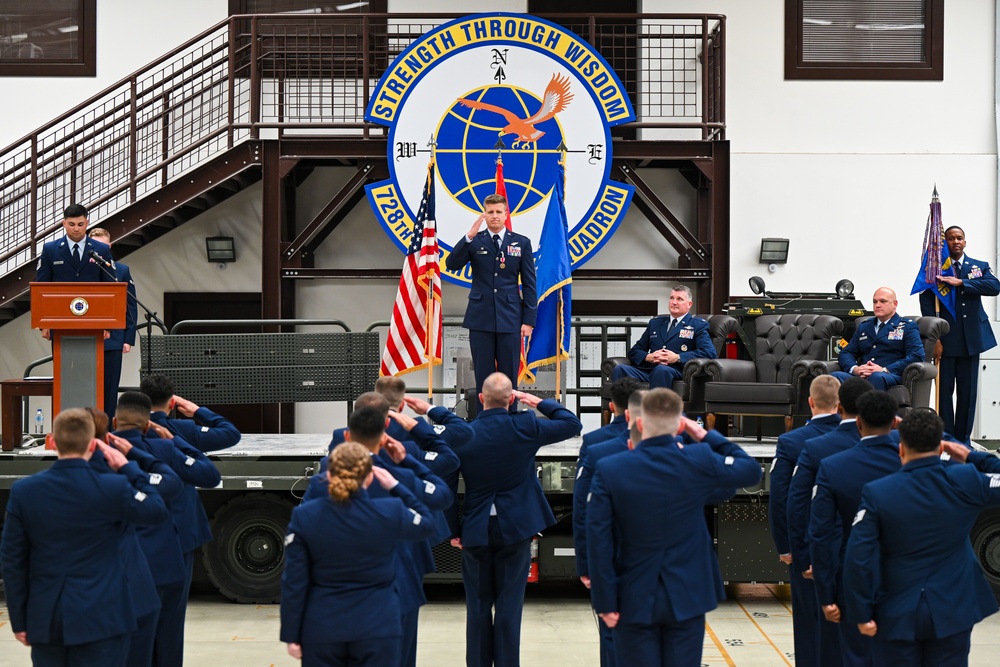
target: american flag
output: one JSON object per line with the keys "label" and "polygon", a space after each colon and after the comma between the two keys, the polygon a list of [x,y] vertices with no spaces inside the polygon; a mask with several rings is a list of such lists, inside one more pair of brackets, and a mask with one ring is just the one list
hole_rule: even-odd
{"label": "american flag", "polygon": [[410,243],[404,263],[393,310],[387,342],[382,356],[380,372],[381,376],[395,376],[440,364],[442,351],[442,315],[439,252],[436,232],[434,186],[434,163],[428,166],[428,173],[420,206],[416,218]]}

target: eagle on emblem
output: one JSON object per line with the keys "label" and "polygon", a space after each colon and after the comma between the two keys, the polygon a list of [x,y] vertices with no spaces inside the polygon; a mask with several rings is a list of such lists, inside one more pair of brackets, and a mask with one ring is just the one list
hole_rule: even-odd
{"label": "eagle on emblem", "polygon": [[515,134],[518,138],[512,143],[512,148],[528,148],[528,144],[535,142],[546,133],[533,127],[552,118],[568,106],[574,96],[569,90],[570,82],[568,77],[554,74],[544,92],[539,110],[531,117],[524,119],[519,118],[516,114],[501,107],[461,97],[458,102],[463,105],[471,108],[494,112],[504,117],[508,124],[498,133],[501,137],[508,134]]}

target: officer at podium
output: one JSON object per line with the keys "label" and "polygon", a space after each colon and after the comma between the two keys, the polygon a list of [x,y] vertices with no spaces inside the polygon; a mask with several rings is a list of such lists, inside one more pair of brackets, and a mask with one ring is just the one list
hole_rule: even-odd
{"label": "officer at podium", "polygon": [[[72,204],[64,210],[62,223],[65,233],[65,237],[45,243],[39,256],[36,266],[36,282],[115,282],[114,264],[107,244],[87,237],[86,229],[89,222],[89,211],[81,204]],[[42,329],[43,338],[49,339],[49,329]],[[97,261],[103,261],[109,272],[104,272]],[[94,257],[94,252],[100,259]]]}

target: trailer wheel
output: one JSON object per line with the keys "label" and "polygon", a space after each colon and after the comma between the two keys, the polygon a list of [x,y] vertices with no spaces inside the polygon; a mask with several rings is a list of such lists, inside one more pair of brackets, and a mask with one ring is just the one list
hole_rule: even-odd
{"label": "trailer wheel", "polygon": [[971,539],[975,554],[995,595],[1000,599],[1000,510],[989,510],[980,515],[972,531]]}
{"label": "trailer wheel", "polygon": [[239,603],[275,603],[280,601],[280,583],[284,559],[283,550],[286,531],[294,505],[282,497],[272,494],[251,494],[237,497],[222,506],[212,517],[213,541],[204,546],[204,563],[210,580],[224,596]]}

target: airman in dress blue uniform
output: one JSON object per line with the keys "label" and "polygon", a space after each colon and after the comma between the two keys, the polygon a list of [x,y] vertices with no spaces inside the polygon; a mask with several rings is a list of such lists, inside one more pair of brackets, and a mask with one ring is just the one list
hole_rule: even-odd
{"label": "airman in dress blue uniform", "polygon": [[691,289],[685,286],[677,286],[671,290],[668,306],[671,315],[658,316],[650,320],[645,331],[628,353],[632,365],[620,365],[615,367],[612,373],[613,381],[625,377],[632,377],[642,382],[648,382],[651,388],[661,387],[668,388],[683,376],[683,366],[687,361],[697,358],[716,358],[717,354],[709,333],[708,321],[691,316],[690,311],[693,304]]}
{"label": "airman in dress blue uniform", "polygon": [[[84,206],[74,203],[65,209],[62,223],[65,233],[64,237],[45,243],[36,263],[36,282],[110,282],[114,279],[104,272],[91,256],[91,252],[96,252],[108,265],[115,266],[108,245],[87,237],[86,230],[90,214]],[[50,337],[48,329],[42,329],[42,335],[47,341]]]}
{"label": "airman in dress blue uniform", "polygon": [[882,287],[875,291],[873,299],[873,310],[875,317],[858,325],[848,345],[839,352],[839,363],[842,370],[831,374],[842,381],[854,376],[865,378],[878,390],[885,390],[901,382],[903,370],[911,363],[924,361],[925,355],[917,324],[912,320],[900,318],[896,311],[898,303],[894,291],[886,287]]}
{"label": "airman in dress blue uniform", "polygon": [[[241,440],[242,434],[233,423],[224,417],[205,407],[200,406],[174,393],[175,388],[171,380],[163,375],[147,375],[140,381],[140,391],[150,398],[152,406],[150,421],[163,427],[204,453],[226,449],[236,444]],[[175,408],[187,419],[169,418],[168,413]]]}
{"label": "airman in dress blue uniform", "polygon": [[[587,551],[587,509],[594,472],[599,461],[609,456],[630,450],[632,442],[638,443],[641,438],[636,420],[641,414],[641,401],[647,390],[633,390],[627,401],[623,416],[629,428],[605,441],[593,443],[584,453],[582,449],[573,491],[573,535],[576,570],[583,584],[589,589],[591,584]],[[603,623],[598,623],[601,667],[614,667],[616,664],[613,640],[613,630]],[[629,383],[621,387],[634,386],[635,381],[630,378],[625,378],[615,383]]]}
{"label": "airman in dress blue uniform", "polygon": [[[460,239],[446,260],[447,269],[458,272],[471,263],[471,285],[463,326],[468,330],[478,395],[487,376],[499,371],[516,383],[522,339],[531,335],[536,318],[537,303],[535,267],[530,238],[505,229],[507,201],[502,195],[489,195],[484,200],[484,212],[475,222],[467,235]],[[485,220],[487,231],[478,231]]]}
{"label": "airman in dress blue uniform", "polygon": [[[109,337],[104,340],[104,410],[109,417],[113,417],[116,408],[121,375],[123,354],[128,353],[136,342],[137,305],[135,287],[129,267],[118,261],[111,267],[106,267],[108,271],[113,272],[117,281],[127,284],[126,328],[109,330]],[[110,234],[107,230],[97,227],[88,234],[91,238],[111,246]]]}
{"label": "airman in dress blue uniform", "polygon": [[[350,419],[350,428],[343,431],[343,437],[363,445],[373,454],[374,464],[378,467],[384,467],[433,514],[435,530],[427,540],[402,542],[398,544],[397,573],[395,584],[400,610],[401,633],[400,666],[415,665],[419,614],[420,607],[427,602],[422,586],[425,575],[435,570],[431,547],[448,536],[447,523],[438,517],[454,503],[454,495],[443,480],[434,474],[386,431],[387,423],[397,423],[386,417],[387,411],[412,429],[420,421],[388,410],[388,403],[382,395],[374,394],[375,398],[381,399],[381,404],[371,405],[372,400],[364,400],[370,405],[358,407],[365,395],[359,398]],[[321,466],[322,472],[311,478],[303,503],[328,496],[326,466]],[[370,498],[388,497],[386,493],[378,486],[369,490]]]}
{"label": "airman in dress blue uniform", "polygon": [[[119,667],[124,663],[129,634],[136,629],[136,616],[122,564],[123,524],[154,525],[169,521],[168,510],[148,475],[121,453],[94,439],[94,419],[83,409],[69,409],[57,416],[52,426],[59,458],[50,469],[15,483],[11,490],[0,549],[10,624],[17,640],[32,648],[32,663],[41,667],[72,664],[99,667]],[[87,463],[96,447],[100,447],[110,468],[120,474],[100,474]]]}
{"label": "airman in dress blue uniform", "polygon": [[[1000,474],[984,474],[971,465],[945,465],[940,454],[943,422],[929,409],[911,410],[900,424],[902,470],[869,483],[864,489],[846,548],[844,571],[845,608],[842,622],[854,624],[861,632],[874,638],[873,653],[878,665],[918,665],[922,667],[967,667],[973,625],[999,609],[968,538],[980,513],[986,508],[1000,506]],[[961,460],[965,447],[947,445],[953,461]]]}
{"label": "airman in dress blue uniform", "polygon": [[793,627],[796,661],[798,667],[811,667],[819,664],[816,644],[819,611],[812,582],[802,577],[802,571],[794,567],[788,532],[787,507],[789,486],[795,465],[807,440],[832,431],[840,422],[840,416],[836,413],[839,403],[838,392],[842,384],[832,376],[821,376],[814,379],[810,386],[809,403],[813,417],[803,426],[779,436],[770,474],[770,489],[768,515],[773,540],[781,561],[789,565],[793,612]]}
{"label": "airman in dress blue uniform", "polygon": [[[574,414],[556,401],[513,390],[510,379],[500,373],[495,373],[484,380],[481,398],[485,408],[472,423],[475,435],[467,444],[456,448],[465,485],[462,519],[459,535],[451,540],[453,545],[462,547],[462,571],[467,607],[467,666],[516,667],[519,663],[520,633],[524,594],[530,562],[531,537],[557,523],[535,473],[535,455],[542,446],[562,441],[580,433],[581,424]],[[549,419],[540,419],[532,412],[509,413],[508,408],[516,398],[530,408],[536,408]]]}
{"label": "airman in dress blue uniform", "polygon": [[[644,396],[638,425],[643,437],[635,450],[609,456],[598,462],[587,510],[587,543],[593,605],[605,624],[613,628],[617,665],[695,667],[700,666],[705,629],[705,614],[725,598],[719,567],[705,520],[704,507],[734,496],[737,487],[753,486],[761,480],[762,468],[741,449],[714,431],[709,432],[683,416],[681,398],[668,389],[652,389]],[[682,445],[676,438],[682,427],[700,444]]]}
{"label": "airman in dress blue uniform", "polygon": [[837,427],[825,434],[808,439],[805,443],[792,472],[786,506],[788,537],[791,550],[793,579],[802,583],[802,588],[811,590],[814,597],[812,604],[815,616],[812,642],[800,647],[796,636],[796,657],[806,661],[812,660],[823,667],[842,667],[838,625],[826,620],[820,609],[813,582],[809,537],[810,508],[813,491],[820,464],[826,458],[855,446],[861,437],[856,424],[857,402],[860,397],[874,390],[868,382],[860,378],[851,378],[841,384],[838,391],[838,410],[841,420]]}
{"label": "airman in dress blue uniform", "polygon": [[844,667],[865,667],[872,664],[871,641],[859,633],[856,625],[842,622],[841,611],[844,607],[846,591],[842,581],[844,552],[864,486],[870,481],[884,477],[899,469],[898,447],[889,434],[893,426],[898,406],[894,398],[885,392],[875,391],[859,397],[857,424],[862,438],[856,446],[824,459],[820,465],[813,496],[809,526],[810,552],[816,590],[821,610],[828,621],[839,624],[840,652]]}
{"label": "airman in dress blue uniform", "polygon": [[[936,309],[934,292],[928,289],[920,294],[921,313],[926,316],[939,316],[950,324],[950,331],[940,339],[934,356],[940,356],[938,380],[942,399],[939,407],[945,430],[961,442],[970,443],[977,405],[979,355],[996,346],[997,342],[988,317],[982,305],[982,297],[1000,295],[1000,283],[987,262],[968,257],[964,252],[966,241],[964,232],[960,227],[952,226],[945,231],[945,238],[956,276],[939,276],[939,281],[950,285],[956,292],[954,316],[944,305]],[[951,401],[954,393],[957,405]]]}
{"label": "airman in dress blue uniform", "polygon": [[[428,509],[384,468],[372,465],[371,451],[359,443],[347,442],[334,449],[328,474],[328,497],[305,502],[293,511],[285,543],[285,568],[283,573],[280,640],[287,643],[290,655],[302,659],[303,667],[320,667],[328,665],[366,665],[370,667],[399,667],[401,638],[400,601],[397,591],[398,545],[401,541],[425,541],[435,529]],[[373,482],[391,497],[373,498],[368,494]]]}
{"label": "airman in dress blue uniform", "polygon": [[168,464],[185,485],[177,498],[168,503],[174,529],[160,532],[139,531],[140,540],[156,582],[162,605],[154,645],[154,663],[159,667],[179,667],[183,662],[184,627],[189,591],[193,574],[194,551],[213,538],[206,514],[197,493],[197,488],[215,488],[221,480],[221,476],[213,463],[200,451],[162,427],[149,422],[151,403],[143,393],[131,391],[121,394],[114,422],[117,435]]}
{"label": "airman in dress blue uniform", "polygon": [[624,377],[614,381],[611,386],[611,408],[613,416],[610,422],[598,428],[583,435],[579,457],[582,461],[590,445],[617,437],[629,430],[629,423],[625,416],[625,412],[628,406],[630,397],[640,386],[640,381],[630,377]]}

